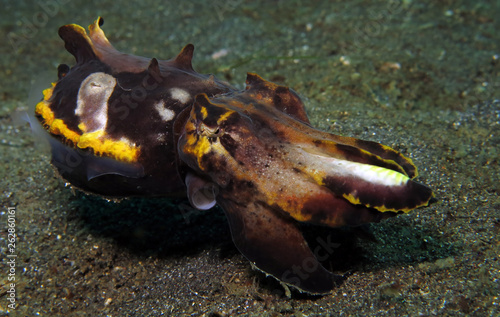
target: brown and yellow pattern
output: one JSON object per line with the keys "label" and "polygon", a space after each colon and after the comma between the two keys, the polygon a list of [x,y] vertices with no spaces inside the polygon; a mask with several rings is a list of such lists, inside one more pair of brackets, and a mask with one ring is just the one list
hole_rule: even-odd
{"label": "brown and yellow pattern", "polygon": [[194,71],[191,63],[194,47],[189,44],[173,60],[148,59],[119,52],[110,44],[101,28],[102,18],[89,27],[89,34],[81,27],[73,24],[61,27],[59,33],[67,49],[77,59],[74,66],[61,65],[58,70],[59,80],[44,92],[44,99],[36,106],[36,114],[51,138],[53,164],[64,179],[82,190],[107,197],[163,196],[185,192],[194,208],[209,209],[216,203],[225,210],[234,242],[238,248],[258,269],[299,290],[317,294],[328,293],[344,279],[323,267],[308,246],[297,224],[302,222],[333,227],[358,225],[377,221],[427,205],[433,196],[431,189],[413,180],[417,175],[417,169],[410,159],[389,147],[377,143],[321,132],[311,126],[300,97],[290,89],[267,81],[255,74],[248,73],[246,90],[240,91],[210,75],[203,75]]}

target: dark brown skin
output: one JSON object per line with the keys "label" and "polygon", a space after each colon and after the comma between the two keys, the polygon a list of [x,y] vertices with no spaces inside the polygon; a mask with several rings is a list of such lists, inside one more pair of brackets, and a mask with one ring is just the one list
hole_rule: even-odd
{"label": "dark brown skin", "polygon": [[[83,122],[89,127],[92,123],[92,116],[97,110],[93,108],[84,110],[91,115],[85,117],[76,115],[75,110],[82,83],[89,75],[101,72],[108,74],[116,78],[116,84],[108,99],[104,100],[107,104],[107,122],[103,139],[115,141],[125,138],[140,148],[138,157],[117,165],[101,157],[114,158],[112,153],[105,155],[92,155],[92,146],[83,148],[76,146],[72,140],[62,133],[55,133],[48,128],[52,135],[70,147],[64,148],[58,145],[53,153],[53,163],[62,177],[76,187],[88,192],[111,197],[146,196],[178,194],[184,191],[184,180],[179,177],[176,164],[176,156],[173,138],[175,116],[192,103],[194,96],[200,93],[206,93],[211,96],[235,90],[229,84],[222,82],[211,76],[199,74],[192,69],[191,60],[194,49],[193,45],[187,45],[176,58],[166,61],[160,61],[124,54],[117,51],[110,45],[99,26],[103,19],[98,19],[91,27],[90,37],[86,34],[84,29],[75,25],[67,25],[60,28],[59,33],[67,48],[75,57],[77,64],[69,70],[69,67],[59,67],[59,80],[54,88],[48,104],[55,117],[61,119],[68,129],[80,135],[84,132],[78,126]],[[160,101],[174,114],[170,120],[163,120],[155,107]],[[169,92],[172,88],[185,92],[182,100]],[[49,122],[38,111],[38,116],[45,127],[50,126]],[[91,175],[101,175],[89,179],[89,170]],[[103,164],[107,166],[103,171],[99,170]]]}
{"label": "dark brown skin", "polygon": [[301,100],[291,89],[268,82],[254,74],[248,74],[246,91],[239,91],[211,76],[198,74],[191,66],[193,46],[187,45],[175,59],[164,61],[151,60],[118,52],[109,43],[101,29],[102,18],[91,24],[89,37],[83,28],[75,25],[64,26],[59,30],[68,51],[75,56],[77,64],[71,68],[64,65],[59,67],[59,79],[54,88],[44,90],[44,99],[37,105],[36,114],[50,135],[53,154],[52,162],[63,178],[82,190],[108,197],[149,196],[164,196],[186,191],[191,204],[197,209],[209,209],[217,202],[225,211],[236,246],[258,269],[299,290],[315,294],[329,293],[343,278],[328,271],[318,262],[319,253],[311,251],[298,228],[298,221],[333,227],[375,222],[428,204],[433,195],[429,188],[411,180],[418,174],[411,160],[390,148],[376,143],[321,132],[311,127]]}

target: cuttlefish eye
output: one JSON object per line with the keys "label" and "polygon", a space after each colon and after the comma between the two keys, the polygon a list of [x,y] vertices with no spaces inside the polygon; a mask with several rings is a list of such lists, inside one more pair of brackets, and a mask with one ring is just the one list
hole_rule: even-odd
{"label": "cuttlefish eye", "polygon": [[209,126],[202,122],[200,122],[197,128],[197,131],[198,135],[209,138],[216,138],[221,137],[224,133],[223,129],[218,126],[212,127]]}
{"label": "cuttlefish eye", "polygon": [[196,97],[191,113],[191,122],[195,130],[196,135],[203,138],[213,139],[222,137],[226,133],[224,127],[227,127],[226,121],[235,111],[228,109],[227,106],[214,103],[208,99],[207,94],[201,94]]}

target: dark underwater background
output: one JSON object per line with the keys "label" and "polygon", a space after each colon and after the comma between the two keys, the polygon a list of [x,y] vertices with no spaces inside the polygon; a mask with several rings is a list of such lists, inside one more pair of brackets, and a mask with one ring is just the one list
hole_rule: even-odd
{"label": "dark underwater background", "polygon": [[[219,1],[57,1],[3,1],[0,13],[0,149],[0,233],[0,316],[238,316],[496,316],[500,315],[500,202],[499,198],[500,104],[500,1]],[[193,66],[199,73],[211,73],[243,89],[246,72],[254,72],[269,80],[292,87],[302,97],[313,126],[328,132],[375,141],[392,147],[411,157],[420,170],[419,181],[433,187],[438,201],[432,205],[380,223],[356,229],[333,229],[303,226],[312,245],[320,238],[335,242],[338,247],[324,264],[335,273],[351,273],[346,282],[328,296],[313,297],[293,292],[289,299],[278,282],[252,269],[250,263],[234,248],[223,211],[217,208],[202,212],[192,210],[184,199],[135,199],[113,202],[86,195],[65,186],[51,168],[49,150],[22,119],[42,97],[41,91],[57,79],[57,65],[75,63],[56,33],[60,26],[73,23],[86,27],[101,15],[105,22],[102,27],[112,44],[123,52],[162,59],[173,58],[188,42],[196,45]],[[8,209],[15,206],[16,233],[15,310],[9,308]]]}

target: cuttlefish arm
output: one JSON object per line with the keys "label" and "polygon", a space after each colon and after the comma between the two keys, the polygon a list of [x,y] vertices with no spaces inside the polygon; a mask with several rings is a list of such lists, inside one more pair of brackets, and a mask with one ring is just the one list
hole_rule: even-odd
{"label": "cuttlefish arm", "polygon": [[[217,203],[226,211],[235,244],[245,256],[261,270],[303,291],[314,293],[324,293],[330,291],[341,279],[327,271],[316,259],[296,226],[295,221],[338,227],[348,225],[353,226],[369,222],[375,222],[428,204],[433,195],[429,188],[412,180],[417,173],[412,161],[391,148],[375,143],[337,136],[316,130],[309,125],[296,108],[304,106],[294,98],[295,94],[284,87],[270,83],[253,74],[249,74],[246,91],[238,94],[210,98],[202,93],[196,97],[178,141],[178,153],[180,159],[194,174],[218,187]],[[299,271],[305,267],[310,271]]]}
{"label": "cuttlefish arm", "polygon": [[339,285],[343,280],[342,276],[331,273],[320,264],[299,230],[296,221],[260,202],[254,202],[247,205],[241,205],[229,199],[218,198],[219,205],[224,209],[230,225],[233,241],[240,252],[258,269],[275,277],[283,283],[315,294],[323,294],[329,292],[335,285]]}

